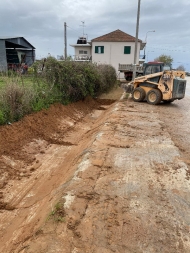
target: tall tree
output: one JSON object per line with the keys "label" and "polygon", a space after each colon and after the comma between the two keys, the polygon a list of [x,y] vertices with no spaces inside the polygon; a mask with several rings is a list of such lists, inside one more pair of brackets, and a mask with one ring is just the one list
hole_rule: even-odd
{"label": "tall tree", "polygon": [[173,58],[171,56],[162,54],[163,55],[161,55],[153,60],[155,61],[164,62],[166,64],[167,64],[171,65],[173,61]]}

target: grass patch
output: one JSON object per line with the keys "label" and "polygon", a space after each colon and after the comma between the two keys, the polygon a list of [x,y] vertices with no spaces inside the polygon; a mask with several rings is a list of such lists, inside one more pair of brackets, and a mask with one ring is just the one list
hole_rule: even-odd
{"label": "grass patch", "polygon": [[126,94],[125,98],[128,99],[130,95],[130,93],[126,93]]}
{"label": "grass patch", "polygon": [[61,201],[60,201],[57,203],[56,204],[53,209],[48,216],[47,221],[50,220],[52,220],[57,223],[60,222],[65,222],[65,216],[66,214],[64,208],[64,203]]}

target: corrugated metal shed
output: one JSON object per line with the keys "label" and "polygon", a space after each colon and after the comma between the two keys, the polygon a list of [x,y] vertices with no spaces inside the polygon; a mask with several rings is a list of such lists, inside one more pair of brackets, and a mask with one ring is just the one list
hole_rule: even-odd
{"label": "corrugated metal shed", "polygon": [[19,68],[22,63],[29,65],[27,66],[31,66],[35,60],[35,47],[30,44],[24,37],[0,37],[0,70],[2,71],[6,71],[11,68]]}

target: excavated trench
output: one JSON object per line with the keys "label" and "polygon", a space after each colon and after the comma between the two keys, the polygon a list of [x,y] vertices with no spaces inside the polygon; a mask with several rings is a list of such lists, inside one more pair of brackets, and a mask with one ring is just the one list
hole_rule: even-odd
{"label": "excavated trench", "polygon": [[[102,111],[106,110],[116,100],[110,99],[98,99],[94,100],[89,98],[84,101],[65,106],[60,104],[52,105],[50,109],[46,110],[27,116],[19,122],[9,125],[0,127],[0,200],[0,210],[5,209],[9,210],[15,208],[12,204],[3,200],[8,198],[4,198],[5,192],[5,188],[10,187],[12,181],[20,183],[24,179],[29,179],[40,166],[42,158],[49,152],[52,152],[52,145],[56,150],[61,146],[67,149],[73,146],[77,146],[82,134],[84,134],[90,130],[90,122],[92,118],[92,122],[102,114]],[[70,142],[68,137],[74,135],[76,137]],[[88,120],[84,119],[88,114]]]}

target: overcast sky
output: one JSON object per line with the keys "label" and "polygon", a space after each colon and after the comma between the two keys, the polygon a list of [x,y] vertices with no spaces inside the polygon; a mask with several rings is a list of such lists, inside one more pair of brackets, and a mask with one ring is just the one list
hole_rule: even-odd
{"label": "overcast sky", "polygon": [[[79,36],[82,36],[83,32],[82,21],[85,21],[84,33],[87,34],[89,40],[113,31],[119,29],[133,36],[136,34],[136,25],[138,0],[59,0],[7,0],[1,1],[0,16],[0,37],[5,36],[19,36],[23,37],[31,43],[36,49],[36,54],[37,58],[46,57],[49,53],[53,56],[64,55],[64,22],[67,22],[68,54],[74,56],[74,49],[68,44],[75,44]],[[148,61],[152,60],[162,54],[170,55],[174,59],[173,66],[176,67],[180,65],[184,65],[186,70],[190,71],[190,0],[167,0],[163,1],[153,0],[141,0],[140,24],[139,29],[139,39],[145,40],[147,34],[147,43],[146,52]],[[156,32],[147,32],[154,30]]]}

